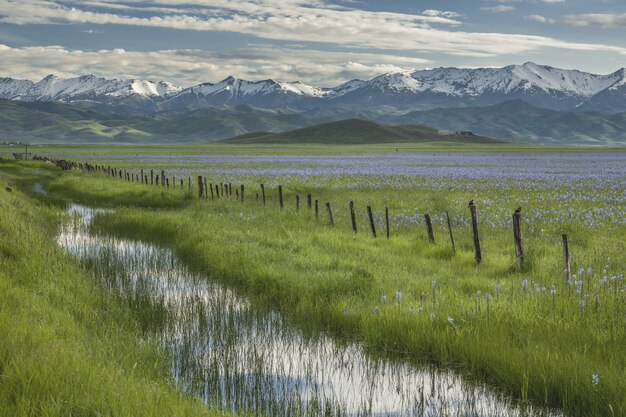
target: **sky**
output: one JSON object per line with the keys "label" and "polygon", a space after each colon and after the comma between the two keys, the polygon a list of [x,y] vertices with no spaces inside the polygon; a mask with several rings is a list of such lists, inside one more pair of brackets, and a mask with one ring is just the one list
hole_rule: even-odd
{"label": "sky", "polygon": [[109,78],[135,78],[167,81],[185,87],[204,82],[216,82],[230,75],[250,80],[273,79],[284,81],[299,81],[319,87],[331,87],[353,78],[368,79],[387,72],[448,66],[463,67],[497,67],[528,62],[605,74],[626,66],[626,0],[451,0],[430,1],[408,0],[160,0],[149,2],[138,0],[52,0],[0,0],[0,77],[38,80],[51,73],[63,77],[92,74]]}

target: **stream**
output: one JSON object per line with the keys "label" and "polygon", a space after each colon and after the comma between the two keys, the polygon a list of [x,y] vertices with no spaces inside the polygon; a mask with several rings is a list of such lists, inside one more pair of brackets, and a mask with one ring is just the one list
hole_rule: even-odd
{"label": "stream", "polygon": [[86,265],[100,285],[131,306],[142,327],[144,338],[163,347],[170,363],[172,381],[182,393],[199,397],[212,407],[223,410],[280,416],[305,415],[397,416],[558,416],[556,412],[521,404],[485,385],[467,382],[458,373],[430,366],[418,367],[401,362],[372,358],[357,344],[340,345],[324,334],[314,337],[306,336],[275,312],[259,311],[245,298],[205,276],[190,272],[171,250],[143,242],[95,234],[89,230],[93,217],[108,211],[73,205],[68,208],[69,218],[59,227],[58,244]]}

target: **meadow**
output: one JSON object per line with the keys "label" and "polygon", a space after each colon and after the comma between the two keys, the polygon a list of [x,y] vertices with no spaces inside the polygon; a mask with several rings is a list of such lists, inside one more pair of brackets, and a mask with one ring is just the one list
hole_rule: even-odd
{"label": "meadow", "polygon": [[[619,151],[582,151],[529,148],[421,148],[373,147],[369,149],[332,148],[322,154],[316,147],[262,148],[216,146],[172,149],[86,148],[49,148],[52,156],[122,169],[134,174],[165,170],[171,187],[135,183],[100,172],[60,171],[49,163],[2,163],[2,170],[14,176],[13,182],[43,206],[61,207],[70,202],[114,210],[95,215],[88,228],[94,235],[149,243],[170,250],[188,270],[246,298],[255,311],[276,314],[308,338],[327,337],[341,346],[356,344],[365,356],[452,372],[468,384],[511,396],[515,404],[537,412],[584,416],[626,415],[626,314],[624,237],[626,233],[626,154]],[[181,312],[164,313],[165,301],[147,302],[138,292],[122,291],[116,302],[128,309],[141,334],[155,327],[162,328]],[[517,270],[511,218],[516,207],[521,207],[524,265]],[[483,262],[475,263],[468,201],[476,203]],[[232,183],[232,194],[197,197],[196,181],[199,174],[220,191]],[[565,279],[561,234],[568,234],[572,273]],[[508,405],[497,412],[480,406],[475,415],[510,415]],[[434,242],[429,242],[423,216],[428,213],[433,221]],[[85,271],[101,271],[93,257],[81,261]],[[371,205],[377,237],[372,237],[366,207]],[[319,203],[319,215],[306,205],[309,192]],[[349,201],[355,204],[357,232],[352,232]],[[347,354],[346,362],[369,363],[358,354]],[[456,251],[451,247],[446,214],[450,217]],[[388,240],[386,236],[385,206],[391,215]],[[239,319],[227,319],[226,338]],[[333,226],[327,221],[326,202],[332,208]],[[215,381],[218,365],[202,381]],[[105,278],[94,285],[118,288]],[[209,403],[224,396],[198,395]],[[278,185],[282,187],[284,207],[279,206]],[[431,409],[432,416],[444,413],[440,405]],[[266,201],[264,206],[260,184],[264,185]],[[376,385],[375,373],[366,379]],[[165,342],[157,337],[156,349]],[[238,194],[245,184],[244,199]],[[47,193],[34,192],[36,185]]]}

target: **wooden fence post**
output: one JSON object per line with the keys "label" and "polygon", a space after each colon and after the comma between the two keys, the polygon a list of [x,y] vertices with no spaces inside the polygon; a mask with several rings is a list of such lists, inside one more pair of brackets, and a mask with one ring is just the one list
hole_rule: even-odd
{"label": "wooden fence post", "polygon": [[312,196],[309,192],[307,195],[307,208],[310,209],[312,208]]}
{"label": "wooden fence post", "polygon": [[386,233],[386,238],[389,239],[390,235],[389,215],[389,211],[387,206],[385,206],[385,215]]}
{"label": "wooden fence post", "polygon": [[180,185],[181,191],[184,187],[184,181],[181,177],[180,181]]}
{"label": "wooden fence post", "polygon": [[351,200],[349,205],[350,207],[350,212],[352,228],[354,233],[356,234],[357,232],[357,228],[355,215],[354,204]]}
{"label": "wooden fence post", "polygon": [[427,214],[424,214],[425,222],[427,231],[428,239],[430,243],[434,243],[434,236],[431,219],[429,213],[425,213]]}
{"label": "wooden fence post", "polygon": [[567,234],[562,234],[562,244],[563,252],[564,270],[566,281],[567,283],[570,279],[570,260],[568,244],[568,239]]}
{"label": "wooden fence post", "polygon": [[261,188],[262,202],[264,206],[266,206],[266,202],[265,191],[264,184],[260,184]]}
{"label": "wooden fence post", "polygon": [[240,196],[242,203],[244,200],[244,184],[241,184],[240,188],[241,192],[241,196]]}
{"label": "wooden fence post", "polygon": [[191,190],[191,178],[189,175],[188,180],[188,190]]}
{"label": "wooden fence post", "polygon": [[448,227],[449,235],[453,251],[454,254],[456,252],[453,234],[451,226],[450,218],[447,209],[446,211],[447,225]]}
{"label": "wooden fence post", "polygon": [[202,198],[203,188],[203,183],[202,176],[198,175],[197,179],[198,185],[198,198]]}
{"label": "wooden fence post", "polygon": [[208,189],[207,191],[208,183],[206,177],[203,177],[204,193],[204,198],[208,198]]}
{"label": "wooden fence post", "polygon": [[219,188],[217,184],[215,184],[215,188],[216,198],[220,199],[219,198],[220,196],[219,192]]}
{"label": "wooden fence post", "polygon": [[211,200],[214,200],[214,193],[213,184],[211,183],[210,182],[209,187],[211,195]]}
{"label": "wooden fence post", "polygon": [[370,224],[372,234],[375,239],[376,237],[376,230],[373,217],[371,206],[367,206],[367,210]]}
{"label": "wooden fence post", "polygon": [[512,216],[513,228],[514,240],[516,260],[516,266],[518,271],[522,269],[524,259],[522,239],[521,222],[521,217],[520,215],[521,207],[517,208]]}
{"label": "wooden fence post", "polygon": [[144,171],[145,170],[141,169],[141,180],[142,184],[144,180]]}
{"label": "wooden fence post", "polygon": [[282,185],[279,185],[278,187],[279,195],[279,199],[280,209],[282,210],[284,206],[283,201]]}
{"label": "wooden fence post", "polygon": [[333,226],[334,225],[332,213],[330,204],[328,201],[326,204],[326,210],[327,212],[329,225]]}
{"label": "wooden fence post", "polygon": [[317,221],[319,213],[318,200],[316,199],[314,203],[315,209],[315,218]]}
{"label": "wooden fence post", "polygon": [[476,212],[476,208],[473,200],[471,200],[468,205],[471,215],[472,227],[473,239],[475,255],[475,259],[477,263],[480,263],[482,259],[481,254],[480,244],[478,230],[477,217]]}
{"label": "wooden fence post", "polygon": [[300,203],[300,199],[299,195],[296,195],[296,211],[299,211]]}
{"label": "wooden fence post", "polygon": [[165,184],[165,171],[163,170],[161,170],[161,178],[162,186],[166,185]]}
{"label": "wooden fence post", "polygon": [[232,184],[230,183],[228,183],[228,186],[229,196],[232,196]]}

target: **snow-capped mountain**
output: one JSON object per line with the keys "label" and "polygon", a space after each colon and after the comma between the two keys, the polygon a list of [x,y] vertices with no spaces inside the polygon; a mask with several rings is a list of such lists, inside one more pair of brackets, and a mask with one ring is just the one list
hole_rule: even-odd
{"label": "snow-capped mountain", "polygon": [[399,111],[430,109],[440,107],[459,107],[491,105],[510,100],[521,99],[535,106],[560,110],[596,110],[612,113],[626,110],[626,69],[621,69],[609,75],[600,75],[539,65],[529,62],[522,65],[512,65],[501,68],[482,68],[476,69],[442,68],[387,73],[366,81],[352,80],[333,88],[320,88],[297,82],[281,82],[273,80],[251,81],[230,77],[216,83],[204,83],[184,89],[163,81],[125,80],[99,78],[92,75],[64,79],[51,75],[37,82],[0,77],[0,98],[29,101],[61,101],[111,112],[129,111],[140,112],[169,109],[202,108],[218,105],[237,105],[244,104],[262,107],[288,106],[305,108],[344,107],[372,110],[394,108]]}
{"label": "snow-capped mountain", "polygon": [[131,80],[126,80],[99,78],[92,75],[87,75],[74,78],[63,79],[53,75],[49,75],[36,83],[24,80],[14,80],[10,78],[0,78],[0,98],[15,99],[25,101],[60,101],[70,103],[86,101],[107,102],[114,105],[117,100],[131,97],[135,100],[144,101],[150,101],[156,98],[163,99],[171,96],[179,92],[181,88],[169,83],[161,81]]}

